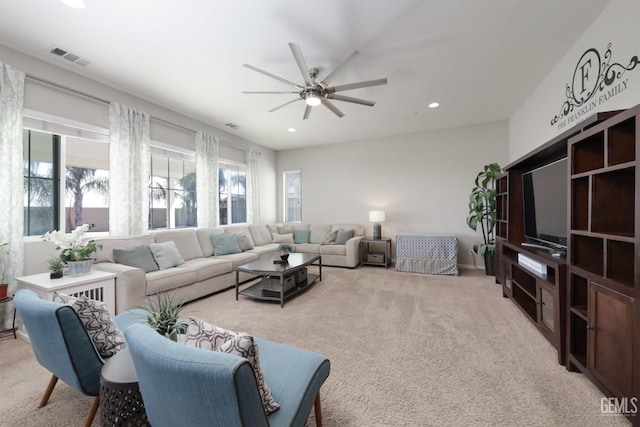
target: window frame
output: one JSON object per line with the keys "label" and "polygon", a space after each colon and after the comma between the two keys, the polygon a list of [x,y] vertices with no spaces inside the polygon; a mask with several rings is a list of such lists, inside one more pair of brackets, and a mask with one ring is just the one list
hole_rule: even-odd
{"label": "window frame", "polygon": [[[249,168],[246,164],[230,160],[223,159],[219,158],[217,164],[217,176],[218,180],[217,187],[218,185],[217,194],[217,224],[219,227],[223,227],[248,224],[247,217],[248,213],[247,210],[248,194],[247,181]],[[232,168],[237,168],[238,172],[244,172],[245,180],[244,187],[245,217],[245,221],[236,223],[232,222],[233,216],[233,203],[231,203],[231,196],[233,196],[229,190],[227,193],[227,223],[222,225],[221,221],[220,210],[221,205],[220,188],[220,182],[219,178],[221,169],[225,169],[229,170]]]}
{"label": "window frame", "polygon": [[[303,192],[303,179],[302,170],[290,170],[282,172],[283,209],[282,219],[284,223],[302,223]],[[295,210],[298,214],[298,218],[291,220],[288,217],[288,211],[287,182],[287,176],[295,174],[299,175],[300,184],[298,202],[299,206]]]}

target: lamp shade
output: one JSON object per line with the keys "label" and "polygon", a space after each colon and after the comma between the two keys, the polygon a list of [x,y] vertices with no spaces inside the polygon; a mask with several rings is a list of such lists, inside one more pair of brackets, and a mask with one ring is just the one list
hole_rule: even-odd
{"label": "lamp shade", "polygon": [[385,212],[381,210],[376,210],[374,211],[369,211],[369,221],[372,222],[377,223],[386,221],[385,220]]}

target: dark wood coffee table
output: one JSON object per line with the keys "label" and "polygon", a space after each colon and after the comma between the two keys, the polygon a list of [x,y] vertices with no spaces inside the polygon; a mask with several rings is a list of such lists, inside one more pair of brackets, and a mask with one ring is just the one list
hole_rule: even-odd
{"label": "dark wood coffee table", "polygon": [[[273,301],[279,301],[282,308],[285,300],[302,291],[311,286],[317,280],[322,281],[322,269],[321,256],[316,254],[300,253],[291,253],[287,262],[283,264],[277,264],[273,261],[280,261],[279,256],[275,254],[271,257],[264,257],[258,260],[243,264],[235,268],[236,274],[236,300],[238,300],[238,295],[241,294],[254,299]],[[318,274],[307,273],[306,278],[289,289],[285,290],[285,281],[289,280],[293,276],[294,281],[297,274],[311,265],[318,265]],[[239,277],[239,272],[243,272],[260,276],[258,282],[240,290]],[[265,278],[272,280],[275,278],[279,279],[279,292],[265,294],[263,290],[265,286]]]}

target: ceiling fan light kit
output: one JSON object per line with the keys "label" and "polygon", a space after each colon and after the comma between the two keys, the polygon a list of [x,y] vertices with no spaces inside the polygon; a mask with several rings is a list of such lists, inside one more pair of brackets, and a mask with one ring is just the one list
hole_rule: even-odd
{"label": "ceiling fan light kit", "polygon": [[305,83],[301,85],[245,63],[244,67],[275,79],[296,89],[296,91],[244,91],[245,94],[273,94],[296,93],[300,96],[268,111],[273,112],[287,105],[297,101],[304,100],[306,104],[303,119],[309,118],[312,107],[322,105],[341,118],[345,114],[328,100],[335,100],[373,107],[376,102],[337,94],[336,92],[387,84],[387,78],[358,82],[337,86],[330,87],[329,83],[344,70],[345,66],[354,60],[361,53],[356,50],[321,81],[316,82],[319,70],[315,68],[308,68],[298,44],[288,43]]}

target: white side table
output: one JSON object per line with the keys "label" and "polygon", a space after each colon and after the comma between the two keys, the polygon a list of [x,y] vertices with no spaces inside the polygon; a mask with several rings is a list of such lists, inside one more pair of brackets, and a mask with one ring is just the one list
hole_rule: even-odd
{"label": "white side table", "polygon": [[[93,269],[88,274],[80,276],[64,276],[58,279],[50,279],[49,273],[45,273],[19,277],[16,280],[18,287],[32,290],[42,298],[48,300],[52,300],[55,292],[77,297],[82,295],[94,300],[103,301],[107,306],[111,314],[115,316],[115,280],[116,274]],[[27,338],[27,334],[22,325],[18,332],[23,338]]]}

